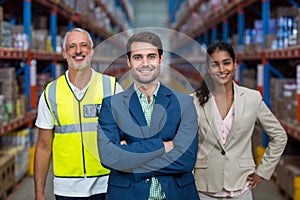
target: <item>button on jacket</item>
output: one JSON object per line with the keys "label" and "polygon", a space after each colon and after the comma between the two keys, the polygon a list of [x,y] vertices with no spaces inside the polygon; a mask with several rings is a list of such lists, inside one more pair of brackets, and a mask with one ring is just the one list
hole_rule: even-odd
{"label": "button on jacket", "polygon": [[[284,130],[278,121],[266,105],[258,91],[245,88],[234,83],[234,117],[233,124],[224,145],[214,122],[212,110],[212,97],[205,103],[203,107],[199,105],[198,99],[194,93],[194,101],[198,115],[199,135],[199,142],[197,159],[194,174],[198,191],[215,193],[221,191],[223,188],[228,191],[235,191],[243,189],[246,184],[247,176],[255,172],[265,179],[270,179],[281,156],[285,147],[287,140],[287,136]],[[259,124],[265,131],[269,137],[269,144],[264,155],[261,162],[257,168],[253,158],[251,139],[255,124]]]}
{"label": "button on jacket", "polygon": [[[151,177],[156,177],[161,185],[167,199],[174,200],[180,200],[184,199],[195,200],[199,200],[192,171],[194,167],[196,159],[198,140],[197,132],[198,128],[197,123],[197,115],[193,103],[193,99],[188,95],[173,91],[161,84],[156,97],[153,109],[150,126],[148,126],[141,106],[133,85],[123,92],[107,98],[104,98],[99,119],[98,136],[99,152],[102,164],[111,169],[108,184],[107,199],[112,200],[130,200],[135,199],[144,200],[148,200],[151,182]],[[167,153],[165,153],[163,141],[170,141],[171,139],[174,143],[174,149]],[[119,143],[123,140],[127,141],[127,146]]]}

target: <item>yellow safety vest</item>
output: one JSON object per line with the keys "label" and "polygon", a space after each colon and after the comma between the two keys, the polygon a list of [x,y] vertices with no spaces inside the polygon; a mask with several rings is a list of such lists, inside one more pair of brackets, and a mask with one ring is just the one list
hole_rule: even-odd
{"label": "yellow safety vest", "polygon": [[54,118],[54,136],[52,148],[53,156],[53,163],[54,175],[58,177],[84,177],[85,174],[88,177],[93,177],[105,175],[109,174],[109,170],[103,167],[100,162],[97,143],[97,134],[98,116],[103,97],[114,94],[116,81],[114,77],[101,74],[96,72],[91,82],[82,99],[78,100],[73,93],[68,83],[65,75],[63,75],[56,80],[48,84],[45,90],[45,97],[49,108]]}

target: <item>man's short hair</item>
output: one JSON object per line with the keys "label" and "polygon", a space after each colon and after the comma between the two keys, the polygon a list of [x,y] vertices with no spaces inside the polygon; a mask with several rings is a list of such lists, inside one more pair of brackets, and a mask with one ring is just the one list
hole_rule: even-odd
{"label": "man's short hair", "polygon": [[130,59],[131,51],[131,47],[132,43],[137,42],[144,42],[149,43],[156,47],[157,47],[159,55],[160,58],[163,53],[163,47],[162,42],[160,38],[157,34],[150,32],[139,32],[130,37],[127,42],[126,46],[126,50],[128,59]]}

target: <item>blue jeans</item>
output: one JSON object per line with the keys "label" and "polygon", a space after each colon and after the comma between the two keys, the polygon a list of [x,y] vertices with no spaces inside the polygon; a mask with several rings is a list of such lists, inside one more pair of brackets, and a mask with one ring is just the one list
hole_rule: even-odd
{"label": "blue jeans", "polygon": [[106,194],[104,193],[100,193],[102,194],[96,194],[89,197],[67,197],[56,195],[55,196],[56,200],[105,200],[106,196]]}

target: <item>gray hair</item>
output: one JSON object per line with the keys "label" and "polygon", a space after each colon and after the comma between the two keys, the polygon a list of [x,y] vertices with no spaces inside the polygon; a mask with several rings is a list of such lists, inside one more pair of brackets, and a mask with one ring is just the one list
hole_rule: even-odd
{"label": "gray hair", "polygon": [[90,41],[91,45],[91,48],[93,48],[93,41],[90,35],[90,33],[85,30],[81,28],[75,28],[71,30],[66,33],[63,41],[63,50],[66,50],[66,41],[70,33],[75,32],[80,32],[85,33],[88,37]]}

